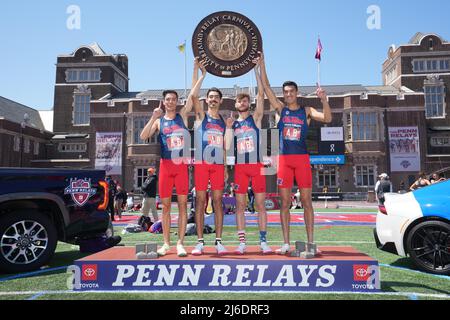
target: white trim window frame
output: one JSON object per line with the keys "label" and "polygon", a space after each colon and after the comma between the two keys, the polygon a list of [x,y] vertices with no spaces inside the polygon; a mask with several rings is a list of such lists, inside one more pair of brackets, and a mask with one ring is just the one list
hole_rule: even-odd
{"label": "white trim window frame", "polygon": [[118,88],[124,92],[126,91],[126,80],[121,76],[117,73],[114,73],[114,83]]}
{"label": "white trim window frame", "polygon": [[133,120],[133,144],[138,145],[154,145],[158,144],[158,133],[156,133],[149,139],[144,141],[140,138],[140,134],[148,122],[148,117],[138,116],[140,117],[134,117]]}
{"label": "white trim window frame", "polygon": [[90,110],[91,90],[82,84],[81,86],[74,90],[73,100],[73,104],[72,121],[73,126],[90,126]]}
{"label": "white trim window frame", "polygon": [[67,153],[83,153],[87,151],[87,144],[85,143],[59,143],[58,146],[58,152]]}
{"label": "white trim window frame", "polygon": [[148,167],[135,167],[134,173],[134,189],[137,190],[141,187],[143,183],[146,179],[148,176]]}
{"label": "white trim window frame", "polygon": [[355,187],[360,188],[367,188],[374,187],[376,182],[377,171],[377,167],[376,165],[372,165],[368,164],[370,165],[356,165],[352,168],[354,168],[354,176],[355,180],[354,183]]}
{"label": "white trim window frame", "polygon": [[19,152],[20,150],[21,144],[21,140],[19,136],[14,136],[13,143],[13,149],[15,152]]}
{"label": "white trim window frame", "polygon": [[446,107],[445,98],[446,94],[443,80],[436,77],[428,77],[428,79],[424,81],[425,110],[425,115],[426,119],[446,119]]}
{"label": "white trim window frame", "polygon": [[28,138],[24,138],[24,153],[30,153],[30,139]]}
{"label": "white trim window frame", "polygon": [[38,141],[34,141],[33,152],[34,155],[39,155],[39,151],[40,143]]}
{"label": "white trim window frame", "polygon": [[379,141],[379,119],[378,112],[370,111],[354,111],[350,113],[351,129],[351,140],[354,142]]}
{"label": "white trim window frame", "polygon": [[425,59],[421,58],[423,59],[412,59],[411,63],[412,65],[413,71],[414,73],[437,72],[441,72],[450,71],[450,59],[446,58],[429,58]]}
{"label": "white trim window frame", "polygon": [[65,73],[66,75],[66,79],[65,79],[67,83],[98,82],[102,81],[101,80],[101,69],[99,68],[90,68],[76,69],[70,68],[72,69],[66,69]]}
{"label": "white trim window frame", "polygon": [[316,179],[317,183],[316,184],[318,188],[322,188],[326,186],[329,188],[338,188],[339,186],[339,167],[335,166],[324,166],[324,167],[316,170]]}

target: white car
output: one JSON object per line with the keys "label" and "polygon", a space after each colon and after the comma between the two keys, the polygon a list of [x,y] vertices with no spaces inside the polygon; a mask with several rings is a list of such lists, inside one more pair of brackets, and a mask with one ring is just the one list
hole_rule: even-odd
{"label": "white car", "polygon": [[397,194],[391,193],[385,194],[385,204],[379,206],[374,234],[377,245],[379,249],[401,256],[409,256],[418,268],[427,272],[444,275],[450,275],[450,179],[415,191],[403,194]]}

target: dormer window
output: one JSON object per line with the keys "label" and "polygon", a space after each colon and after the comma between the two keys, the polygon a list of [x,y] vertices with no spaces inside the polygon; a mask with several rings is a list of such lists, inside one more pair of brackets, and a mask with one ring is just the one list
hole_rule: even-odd
{"label": "dormer window", "polygon": [[99,82],[101,79],[101,70],[98,68],[94,69],[67,69],[66,72],[66,82],[70,83],[71,82]]}

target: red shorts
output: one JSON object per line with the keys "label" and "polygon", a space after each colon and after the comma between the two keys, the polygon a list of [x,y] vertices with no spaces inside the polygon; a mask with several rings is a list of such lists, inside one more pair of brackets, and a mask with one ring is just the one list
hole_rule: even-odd
{"label": "red shorts", "polygon": [[212,183],[211,184],[211,190],[219,190],[223,191],[224,187],[224,172],[225,168],[223,164],[216,164],[198,163],[194,164],[194,175],[195,185],[196,191],[207,191],[208,187],[208,182]]}
{"label": "red shorts", "polygon": [[188,165],[184,162],[177,164],[167,159],[161,159],[160,164],[158,183],[159,189],[159,194],[161,199],[167,198],[171,198],[173,189],[175,185],[177,195],[188,195],[189,187]]}
{"label": "red shorts", "polygon": [[294,175],[299,188],[312,188],[312,173],[309,154],[304,155],[280,155],[278,158],[278,165],[277,184],[279,188],[283,188],[292,189],[294,182]]}
{"label": "red shorts", "polygon": [[266,176],[262,174],[264,173],[264,168],[263,164],[259,163],[257,164],[236,164],[235,169],[234,189],[236,194],[247,194],[247,189],[249,185],[250,178],[252,182],[252,188],[255,193],[266,193]]}

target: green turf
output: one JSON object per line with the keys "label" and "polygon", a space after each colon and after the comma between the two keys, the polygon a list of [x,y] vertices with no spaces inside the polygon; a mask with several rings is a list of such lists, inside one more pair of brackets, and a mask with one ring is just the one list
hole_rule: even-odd
{"label": "green turf", "polygon": [[[49,293],[34,297],[38,299],[87,299],[91,300],[102,299],[130,299],[134,300],[143,299],[172,299],[176,300],[191,299],[201,300],[208,299],[230,300],[234,299],[251,300],[255,299],[262,300],[273,299],[288,300],[311,299],[372,299],[409,299],[407,295],[398,296],[365,294],[347,294],[343,295],[323,294],[288,293],[284,294],[252,293],[219,293],[192,293],[188,295],[181,293],[61,293]],[[361,251],[375,258],[381,263],[410,269],[414,268],[408,259],[400,257],[378,250],[373,240],[372,227],[359,226],[355,227],[342,226],[330,227],[316,226],[315,231],[315,241],[321,245],[350,245]],[[445,298],[450,299],[450,280],[436,277],[423,273],[381,266],[381,288],[384,293],[407,293],[412,292],[422,294],[449,295]],[[28,299],[35,296],[35,292],[56,291],[67,291],[66,283],[68,278],[65,269],[31,277],[0,282],[0,293],[9,293],[21,291],[32,291],[33,293],[22,295],[0,295],[0,300],[19,299]],[[78,252],[78,247],[59,242],[56,253],[48,267],[68,266],[72,261],[87,256]],[[162,242],[162,235],[156,235],[148,233],[122,235],[124,244],[131,245],[141,242],[155,241]],[[268,238],[274,248],[283,241],[280,227],[268,227]],[[238,243],[235,227],[224,227],[223,242],[231,246]],[[291,231],[291,240],[302,240],[306,238],[305,228],[301,226],[292,226]],[[258,243],[258,231],[256,227],[247,227],[247,238],[250,243]],[[215,234],[205,235],[206,245],[211,245],[214,240]],[[186,245],[194,244],[196,240],[195,236],[186,237]],[[172,229],[172,240],[176,239],[176,229]],[[418,299],[437,299],[437,297],[423,297],[419,296]],[[116,234],[120,234],[123,228],[115,228]],[[0,280],[11,275],[0,274]]]}

